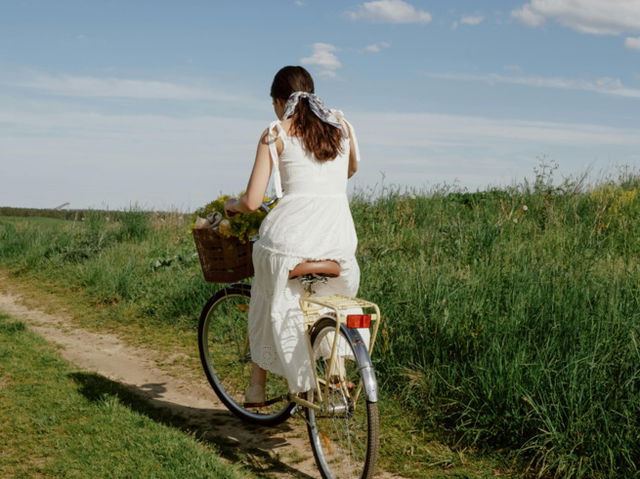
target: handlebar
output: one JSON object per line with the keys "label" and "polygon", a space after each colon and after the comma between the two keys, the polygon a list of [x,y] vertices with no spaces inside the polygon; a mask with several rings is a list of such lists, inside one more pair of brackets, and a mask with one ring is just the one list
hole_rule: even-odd
{"label": "handlebar", "polygon": [[260,207],[265,213],[269,213],[271,210],[271,206],[277,202],[278,200],[278,198],[274,198],[270,200],[262,203]]}

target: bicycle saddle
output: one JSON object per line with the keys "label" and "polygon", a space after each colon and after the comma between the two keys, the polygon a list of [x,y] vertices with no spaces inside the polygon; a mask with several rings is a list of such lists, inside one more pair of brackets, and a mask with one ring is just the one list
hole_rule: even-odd
{"label": "bicycle saddle", "polygon": [[311,274],[318,275],[322,275],[328,277],[338,277],[340,274],[340,265],[336,261],[330,260],[323,261],[307,261],[299,264],[289,272],[289,279],[294,279],[302,276]]}

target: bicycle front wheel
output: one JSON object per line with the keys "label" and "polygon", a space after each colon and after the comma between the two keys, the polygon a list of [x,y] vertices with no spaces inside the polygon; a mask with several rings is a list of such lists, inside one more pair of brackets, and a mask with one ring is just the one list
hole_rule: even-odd
{"label": "bicycle front wheel", "polygon": [[288,387],[285,379],[274,374],[267,374],[266,401],[259,405],[245,405],[244,394],[251,377],[251,359],[247,324],[250,296],[250,286],[245,284],[236,284],[224,288],[211,297],[203,309],[199,320],[198,339],[201,362],[209,382],[219,398],[232,413],[246,421],[262,425],[276,425],[286,420],[291,415],[296,403],[289,402]]}
{"label": "bicycle front wheel", "polygon": [[[330,353],[336,331],[336,320],[327,317],[321,319],[314,325],[311,336],[317,378],[331,378],[327,396],[323,402],[325,408],[321,412],[307,407],[307,426],[315,459],[324,479],[368,479],[373,477],[379,446],[379,414],[377,404],[377,389],[375,377],[368,353],[360,335],[356,330],[350,330],[343,326],[339,331],[339,351],[338,363],[331,374],[327,374]],[[311,402],[319,403],[316,392],[312,390],[308,395]],[[323,395],[326,390],[323,381],[321,387]]]}

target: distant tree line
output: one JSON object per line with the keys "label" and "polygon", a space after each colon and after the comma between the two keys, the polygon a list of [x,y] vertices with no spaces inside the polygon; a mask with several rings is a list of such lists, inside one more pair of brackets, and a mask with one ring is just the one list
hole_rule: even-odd
{"label": "distant tree line", "polygon": [[[84,219],[87,215],[99,213],[113,220],[119,220],[121,216],[130,211],[115,211],[91,209],[54,209],[34,208],[0,207],[0,216],[27,217],[42,217],[76,221]],[[163,214],[163,212],[147,212],[150,214]]]}

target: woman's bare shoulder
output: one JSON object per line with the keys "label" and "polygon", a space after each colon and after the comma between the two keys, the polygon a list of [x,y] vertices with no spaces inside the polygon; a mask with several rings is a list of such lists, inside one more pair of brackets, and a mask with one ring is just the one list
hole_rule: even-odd
{"label": "woman's bare shoulder", "polygon": [[269,138],[270,134],[268,126],[261,134],[260,137],[259,143],[264,144],[268,144],[269,142]]}
{"label": "woman's bare shoulder", "polygon": [[347,133],[348,137],[351,137],[351,131],[350,124],[345,118],[343,111],[337,109],[333,109],[331,110],[337,120],[342,126]]}
{"label": "woman's bare shoulder", "polygon": [[339,120],[341,125],[342,125],[347,134],[347,137],[350,138],[352,137],[351,127],[350,123],[345,120],[344,118],[340,118]]}

